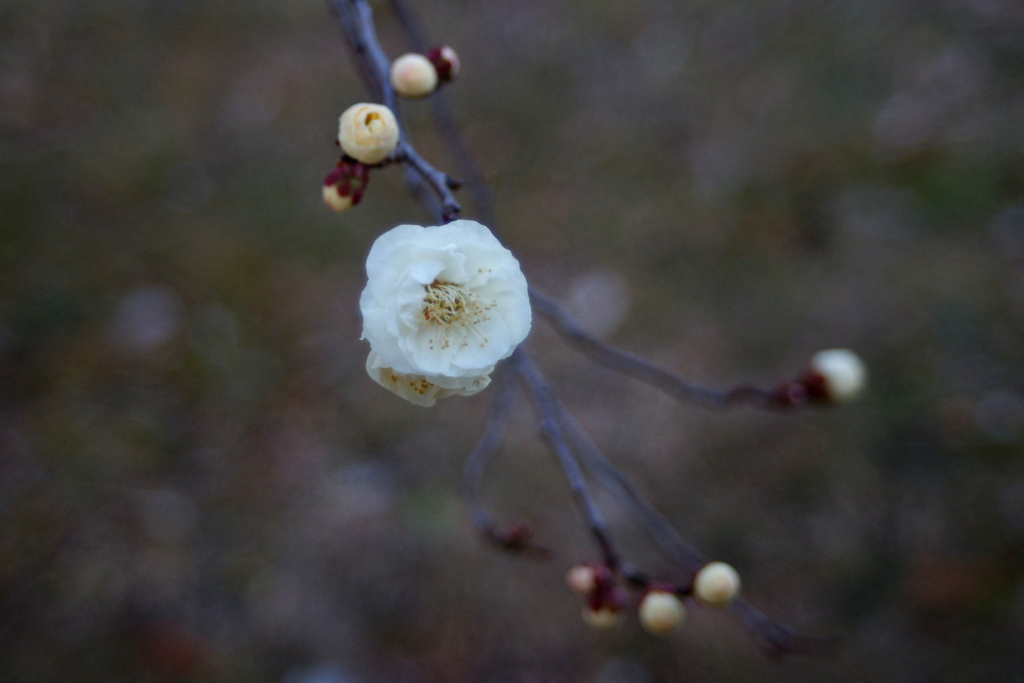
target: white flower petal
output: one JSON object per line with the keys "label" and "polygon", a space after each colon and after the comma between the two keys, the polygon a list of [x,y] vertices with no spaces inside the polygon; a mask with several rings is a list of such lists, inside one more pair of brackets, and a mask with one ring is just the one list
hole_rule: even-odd
{"label": "white flower petal", "polygon": [[401,373],[383,364],[382,359],[372,350],[367,357],[366,368],[369,376],[380,385],[412,403],[426,407],[434,405],[436,399],[456,395],[468,396],[477,393],[487,387],[491,381],[488,373],[474,377],[457,379],[446,377],[438,377]]}
{"label": "white flower petal", "polygon": [[461,220],[437,227],[399,226],[380,236],[373,246],[367,259],[368,284],[359,300],[364,322],[363,337],[370,342],[373,362],[368,361],[367,370],[377,382],[417,404],[428,405],[438,398],[453,394],[467,395],[484,389],[496,362],[509,356],[530,331],[531,317],[527,284],[514,257],[487,228],[473,221]]}

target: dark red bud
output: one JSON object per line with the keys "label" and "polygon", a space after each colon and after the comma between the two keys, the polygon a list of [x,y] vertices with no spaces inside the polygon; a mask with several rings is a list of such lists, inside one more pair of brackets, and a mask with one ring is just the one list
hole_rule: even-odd
{"label": "dark red bud", "polygon": [[823,375],[813,370],[808,370],[803,376],[801,381],[806,390],[808,396],[816,402],[830,402],[831,400],[828,392],[827,381]]}
{"label": "dark red bud", "polygon": [[[433,64],[437,73],[439,82],[449,82],[453,80],[458,76],[459,66],[458,58],[450,59],[445,56],[446,46],[435,46],[426,52],[424,56]],[[454,51],[448,48],[449,54],[454,55]]]}
{"label": "dark red bud", "polygon": [[324,179],[323,185],[327,186],[336,185],[340,181],[344,174],[343,170],[340,166],[331,170]]}

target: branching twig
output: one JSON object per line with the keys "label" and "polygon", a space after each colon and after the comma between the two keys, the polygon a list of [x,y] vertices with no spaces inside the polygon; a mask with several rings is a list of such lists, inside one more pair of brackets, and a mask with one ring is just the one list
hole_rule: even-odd
{"label": "branching twig", "polygon": [[[645,587],[653,583],[650,577],[627,564],[619,554],[576,458],[579,454],[588,470],[652,536],[665,552],[690,578],[674,590],[683,596],[693,593],[693,575],[708,559],[682,540],[664,517],[641,498],[630,481],[600,451],[557,400],[522,345],[497,372],[494,402],[485,432],[466,463],[461,490],[475,524],[491,540],[508,549],[547,552],[530,545],[524,527],[500,533],[480,501],[479,490],[485,468],[499,448],[513,405],[514,376],[522,379],[538,415],[540,427],[564,471],[575,500],[588,525],[607,568],[636,587]],[[788,383],[773,391],[744,386],[723,392],[695,385],[633,354],[611,347],[589,334],[553,300],[530,288],[530,297],[535,309],[552,323],[553,328],[597,363],[644,381],[683,402],[718,408],[742,405],[780,408],[796,406],[805,400],[800,383]],[[389,63],[376,37],[371,12],[365,0],[328,0],[342,27],[372,96],[397,112],[397,100],[388,80]],[[424,161],[408,141],[403,128],[399,145],[383,164],[402,163],[410,186],[441,223],[456,218],[461,208],[451,192],[461,184]],[[432,95],[433,115],[466,181],[475,204],[486,225],[495,228],[490,191],[464,141],[442,92]],[[777,655],[818,650],[831,641],[800,636],[791,628],[771,620],[739,597],[729,607],[761,644]],[[390,0],[416,49],[422,52],[428,47],[425,30],[405,0]]]}
{"label": "branching twig", "polygon": [[505,364],[496,371],[493,403],[483,436],[465,463],[460,491],[465,501],[473,523],[489,541],[506,550],[528,553],[540,558],[550,557],[550,551],[530,543],[530,530],[524,523],[517,524],[506,530],[500,530],[481,502],[479,492],[485,468],[500,447],[514,403],[515,393],[514,371]]}
{"label": "branching twig", "polygon": [[533,307],[551,323],[554,329],[597,363],[647,383],[682,402],[691,403],[713,408],[723,408],[741,405],[751,405],[770,408],[791,408],[802,398],[787,391],[767,391],[751,386],[742,386],[726,391],[719,391],[694,384],[634,354],[609,346],[588,333],[555,301],[531,287],[530,296]]}
{"label": "branching twig", "polygon": [[566,475],[575,500],[582,513],[601,552],[604,563],[613,571],[618,570],[621,561],[615,549],[604,519],[591,494],[574,455],[567,442],[558,418],[552,393],[543,376],[521,347],[513,353],[512,359],[531,396],[539,418],[540,428],[556,455]]}
{"label": "branching twig", "polygon": [[457,218],[461,210],[461,206],[451,191],[461,186],[461,182],[447,174],[437,170],[419,155],[409,142],[403,138],[389,158],[396,162],[406,164],[417,172],[436,192],[441,202],[441,222],[449,222]]}
{"label": "branching twig", "polygon": [[775,657],[797,654],[819,654],[834,650],[840,643],[835,639],[802,635],[791,627],[772,620],[762,613],[741,597],[738,597],[729,604],[728,608],[751,633],[759,644]]}
{"label": "branching twig", "polygon": [[[574,449],[581,457],[586,467],[641,525],[648,531],[670,559],[676,563],[682,571],[691,576],[710,560],[680,538],[678,534],[665,518],[646,502],[636,491],[631,481],[608,460],[557,400],[554,403],[557,417]],[[684,593],[691,592],[688,585]]]}

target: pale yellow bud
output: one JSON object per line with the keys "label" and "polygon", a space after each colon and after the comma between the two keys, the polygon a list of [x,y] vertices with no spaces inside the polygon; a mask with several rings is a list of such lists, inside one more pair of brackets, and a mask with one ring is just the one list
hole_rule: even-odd
{"label": "pale yellow bud", "polygon": [[392,63],[390,71],[390,81],[396,93],[402,96],[412,98],[424,97],[436,89],[438,82],[438,73],[434,66],[424,55],[416,53],[408,53],[398,58]]}
{"label": "pale yellow bud", "polygon": [[353,206],[353,196],[342,196],[335,185],[324,185],[322,194],[324,202],[328,207],[337,212],[342,212]]}
{"label": "pale yellow bud", "polygon": [[672,593],[664,591],[652,590],[645,595],[639,607],[638,616],[642,627],[650,633],[657,635],[666,633],[682,623],[686,615],[685,607],[680,599]]}
{"label": "pale yellow bud", "polygon": [[569,569],[565,578],[567,584],[572,591],[581,595],[589,595],[596,585],[596,578],[594,568],[588,565],[576,565]]}
{"label": "pale yellow bud", "polygon": [[867,372],[863,361],[854,353],[847,349],[834,349],[818,352],[811,360],[811,369],[823,378],[825,394],[829,400],[839,403],[851,401],[861,394],[867,383]]}
{"label": "pale yellow bud", "polygon": [[709,606],[719,607],[727,604],[733,600],[739,592],[741,584],[739,575],[733,567],[727,563],[715,561],[708,564],[701,568],[694,580],[694,594],[697,599]]}
{"label": "pale yellow bud", "polygon": [[595,610],[588,606],[584,606],[582,613],[583,620],[587,625],[596,630],[606,630],[615,627],[620,622],[620,613],[608,606],[603,606]]}
{"label": "pale yellow bud", "polygon": [[343,151],[349,156],[366,164],[375,164],[385,159],[395,148],[399,140],[399,127],[393,112],[386,106],[368,103],[360,103],[350,107],[340,116],[338,141]]}

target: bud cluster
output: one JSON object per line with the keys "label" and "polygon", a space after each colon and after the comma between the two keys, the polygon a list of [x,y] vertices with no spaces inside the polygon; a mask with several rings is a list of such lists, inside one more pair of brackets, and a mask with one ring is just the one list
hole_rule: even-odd
{"label": "bud cluster", "polygon": [[[710,607],[725,607],[737,597],[741,585],[739,575],[733,567],[723,562],[715,561],[705,565],[695,574],[691,587],[679,586],[656,581],[646,582],[637,610],[639,624],[652,635],[665,635],[685,621],[687,611],[680,596],[691,595],[701,604]],[[583,564],[572,567],[564,579],[571,590],[584,597],[583,621],[595,629],[608,629],[618,624],[626,601],[624,592],[618,584],[616,576],[607,566],[600,564]]]}
{"label": "bud cluster", "polygon": [[[337,141],[344,155],[337,168],[324,179],[323,200],[334,211],[343,211],[359,203],[368,178],[368,168],[385,161],[397,147],[401,138],[401,131],[395,114],[388,106],[372,103],[358,103],[349,107],[340,117]],[[436,90],[440,84],[454,80],[459,73],[460,63],[456,52],[448,46],[436,46],[425,54],[409,53],[401,56],[392,63],[389,76],[390,83],[399,96],[414,98],[425,97]]]}
{"label": "bud cluster", "polygon": [[572,591],[583,596],[585,600],[582,616],[585,623],[595,629],[608,629],[618,624],[626,599],[625,593],[618,584],[614,575],[608,567],[597,564],[576,565],[566,574],[566,582]]}
{"label": "bud cluster", "polygon": [[425,97],[435,91],[440,84],[452,81],[456,78],[460,69],[460,62],[454,50],[447,46],[436,46],[425,54],[408,53],[401,56],[392,63],[389,75],[390,82],[396,93],[403,97],[414,98]]}
{"label": "bud cluster", "polygon": [[325,177],[322,191],[324,203],[333,210],[337,212],[344,211],[360,202],[369,179],[369,169],[363,164],[359,162],[352,162],[342,159],[335,168]]}

